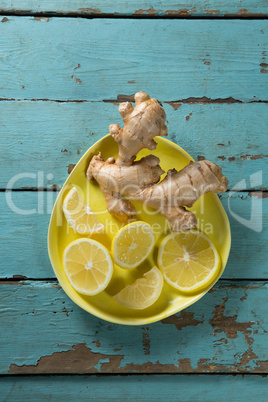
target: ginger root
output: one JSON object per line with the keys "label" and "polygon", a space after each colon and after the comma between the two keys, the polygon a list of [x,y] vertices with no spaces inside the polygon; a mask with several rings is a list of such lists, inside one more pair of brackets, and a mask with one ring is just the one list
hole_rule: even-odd
{"label": "ginger root", "polygon": [[227,190],[228,180],[221,172],[221,167],[209,161],[191,162],[179,172],[174,169],[168,171],[166,177],[160,182],[161,176],[164,172],[159,165],[160,159],[153,155],[149,155],[135,162],[137,153],[143,148],[147,148],[151,150],[156,148],[155,136],[167,136],[167,129],[165,122],[166,117],[164,109],[158,101],[149,97],[145,92],[141,91],[135,95],[135,108],[128,102],[122,103],[119,107],[119,111],[123,118],[124,124],[123,129],[117,125],[110,125],[110,134],[118,144],[119,152],[117,160],[112,157],[104,161],[100,154],[93,157],[90,162],[87,172],[87,177],[90,181],[93,177],[98,183],[105,197],[108,211],[120,220],[125,222],[136,217],[136,210],[131,201],[138,201],[156,210],[164,215],[169,222],[172,230],[178,232],[184,231],[194,228],[197,223],[195,215],[184,207],[192,207],[200,196],[208,192],[223,192]]}

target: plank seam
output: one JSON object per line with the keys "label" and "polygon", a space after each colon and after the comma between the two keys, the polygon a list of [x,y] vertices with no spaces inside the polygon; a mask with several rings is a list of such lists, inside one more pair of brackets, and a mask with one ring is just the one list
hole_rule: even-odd
{"label": "plank seam", "polygon": [[71,377],[75,376],[77,377],[81,377],[85,376],[90,377],[117,377],[150,376],[171,376],[169,375],[176,376],[212,376],[210,375],[219,376],[217,375],[224,376],[228,375],[231,376],[256,376],[267,377],[268,373],[264,372],[262,373],[246,372],[235,372],[221,371],[217,372],[189,372],[188,373],[182,372],[153,372],[141,373],[137,372],[133,373],[83,373],[53,373],[21,374],[0,374],[0,377],[12,377],[16,378],[23,377],[60,377],[58,376]]}
{"label": "plank seam", "polygon": [[[91,100],[83,99],[65,100],[42,98],[34,98],[30,99],[16,98],[0,98],[0,102],[45,102],[68,103],[95,103],[100,102],[117,104],[121,102],[134,102],[134,94],[132,95],[119,95],[117,99],[103,99]],[[182,99],[174,100],[166,100],[161,102],[166,103],[171,105],[171,106],[179,103],[186,104],[204,104],[202,105],[211,104],[232,104],[236,103],[240,104],[244,104],[261,103],[268,104],[268,100],[255,100],[243,101],[236,99],[232,97],[224,98],[217,98],[215,99],[204,97],[197,98],[199,97],[190,97]]]}
{"label": "plank seam", "polygon": [[11,10],[9,11],[1,9],[0,12],[0,16],[32,17],[39,18],[70,18],[93,19],[145,19],[174,20],[174,19],[181,20],[253,20],[264,20],[268,19],[268,15],[261,13],[252,13],[248,12],[242,13],[227,13],[223,15],[195,15],[191,14],[189,10],[183,12],[180,10],[172,12],[172,14],[166,13],[165,15],[139,14],[131,14],[127,15],[121,14],[101,13],[96,11],[86,13],[80,12],[57,12],[53,11],[41,12],[37,13],[30,10]]}

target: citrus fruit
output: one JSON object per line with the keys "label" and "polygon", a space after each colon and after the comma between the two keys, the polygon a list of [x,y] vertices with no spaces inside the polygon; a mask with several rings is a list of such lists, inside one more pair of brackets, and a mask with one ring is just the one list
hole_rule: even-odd
{"label": "citrus fruit", "polygon": [[193,231],[185,233],[173,233],[164,238],[159,248],[158,257],[158,261],[159,267],[162,271],[166,282],[178,290],[185,292],[196,292],[201,290],[208,286],[217,276],[221,266],[218,252],[210,239],[203,234],[197,231]]}
{"label": "citrus fruit", "polygon": [[103,230],[104,226],[92,211],[89,205],[85,204],[76,187],[73,187],[69,192],[66,197],[63,204],[63,210],[66,218],[71,227],[76,231],[81,234],[92,234]]}
{"label": "citrus fruit", "polygon": [[64,251],[63,262],[65,272],[72,286],[79,292],[88,295],[96,295],[106,288],[112,276],[113,270],[113,263],[110,255],[107,249],[100,243],[94,240],[86,238],[81,238],[70,243]]}
{"label": "citrus fruit", "polygon": [[127,286],[116,295],[115,294],[114,299],[121,305],[128,308],[141,310],[146,308],[152,305],[159,297],[161,293],[163,285],[163,278],[162,274],[159,269],[155,266],[132,284]]}
{"label": "citrus fruit", "polygon": [[144,222],[140,221],[136,221],[125,226],[121,229],[119,231],[114,238],[112,244],[112,252],[114,259],[115,263],[124,268],[132,268],[136,267],[144,261],[148,257],[151,252],[155,242],[155,238],[152,229],[150,225]]}

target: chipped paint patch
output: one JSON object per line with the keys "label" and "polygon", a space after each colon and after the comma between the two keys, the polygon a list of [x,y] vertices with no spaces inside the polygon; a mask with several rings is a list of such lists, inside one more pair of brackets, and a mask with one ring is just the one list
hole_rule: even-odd
{"label": "chipped paint patch", "polygon": [[2,18],[1,22],[3,23],[8,21],[10,20],[6,17],[5,17],[3,18]]}
{"label": "chipped paint patch", "polygon": [[69,164],[68,167],[68,174],[70,174],[76,165],[77,164]]}
{"label": "chipped paint patch", "polygon": [[205,156],[198,155],[197,158],[198,161],[206,160]]}
{"label": "chipped paint patch", "polygon": [[221,305],[216,306],[213,312],[213,316],[209,321],[214,330],[214,336],[223,331],[229,339],[233,339],[237,338],[237,332],[241,332],[245,333],[255,322],[250,322],[240,323],[236,321],[237,317],[237,314],[230,316],[225,316],[224,313],[225,309],[225,305],[228,299],[229,298],[225,297]]}
{"label": "chipped paint patch", "polygon": [[173,324],[179,331],[186,327],[191,326],[196,326],[203,323],[205,321],[200,321],[195,319],[194,317],[194,313],[186,311],[182,311],[179,315],[174,315],[166,318],[160,321],[164,324]]}
{"label": "chipped paint patch", "polygon": [[101,14],[101,10],[97,9],[89,8],[80,8],[78,9],[81,13],[92,14]]}
{"label": "chipped paint patch", "polygon": [[176,111],[182,104],[183,103],[175,102],[165,102],[168,104],[173,107],[174,110]]}
{"label": "chipped paint patch", "polygon": [[249,159],[253,160],[262,159],[266,157],[268,157],[268,155],[262,155],[264,154],[258,155],[253,155],[245,154],[247,155],[243,155],[239,157],[243,160],[249,160]]}
{"label": "chipped paint patch", "polygon": [[144,352],[145,355],[150,355],[150,344],[149,331],[149,327],[145,327],[147,328],[141,328],[143,329],[142,338],[143,338],[142,341]]}
{"label": "chipped paint patch", "polygon": [[250,197],[254,197],[253,196],[258,198],[261,199],[268,198],[268,193],[266,190],[265,192],[259,191],[251,191],[253,192],[249,192],[248,194]]}
{"label": "chipped paint patch", "polygon": [[207,15],[216,15],[220,13],[220,10],[204,10]]}
{"label": "chipped paint patch", "polygon": [[[156,10],[152,7],[149,9],[140,9],[135,11],[133,15],[149,15],[154,16],[156,14]],[[158,12],[160,12],[163,10],[158,10]]]}
{"label": "chipped paint patch", "polygon": [[117,372],[123,357],[122,355],[107,355],[99,353],[95,353],[83,343],[81,344],[73,345],[71,350],[53,353],[52,355],[40,357],[36,365],[25,365],[21,366],[14,364],[10,365],[8,373],[11,374],[40,374],[73,373],[96,373],[99,371],[95,368],[102,359],[108,359],[109,362],[101,363],[101,372]]}
{"label": "chipped paint patch", "polygon": [[35,22],[36,21],[45,22],[49,22],[49,17],[34,17]]}

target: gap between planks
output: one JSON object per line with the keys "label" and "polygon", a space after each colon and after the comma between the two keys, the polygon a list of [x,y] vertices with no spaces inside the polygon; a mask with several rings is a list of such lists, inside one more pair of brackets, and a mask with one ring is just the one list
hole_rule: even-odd
{"label": "gap between planks", "polygon": [[227,376],[225,375],[232,376],[256,376],[267,377],[268,374],[264,373],[248,372],[227,372],[221,371],[219,372],[191,372],[187,373],[179,372],[168,372],[170,373],[162,372],[152,372],[142,373],[138,372],[128,373],[86,373],[82,374],[78,373],[54,373],[46,374],[42,373],[30,374],[0,374],[0,378],[9,377],[15,378],[28,377],[26,378],[34,377],[32,378],[39,377],[58,377],[62,376],[67,377],[104,377],[102,378],[109,377],[130,377],[137,376],[142,377],[140,376],[146,377],[157,376],[161,377],[162,376],[204,376],[202,377],[209,376]]}
{"label": "gap between planks", "polygon": [[227,13],[223,15],[192,15],[190,11],[184,12],[181,10],[176,11],[171,14],[167,13],[165,15],[145,14],[133,14],[127,15],[107,13],[102,13],[97,11],[89,12],[53,12],[36,13],[29,10],[20,10],[8,11],[0,10],[0,16],[14,16],[23,17],[46,18],[48,19],[53,17],[60,18],[64,18],[99,19],[151,19],[166,20],[177,19],[186,20],[184,19],[193,20],[268,20],[268,15],[263,13],[252,13],[248,12],[242,13]]}
{"label": "gap between planks", "polygon": [[[117,99],[104,99],[90,100],[84,99],[64,100],[41,98],[26,99],[20,98],[0,98],[0,102],[45,102],[68,103],[81,103],[102,102],[107,103],[118,104],[121,102],[134,102],[134,94],[128,95],[122,95],[117,95]],[[163,101],[160,103],[166,103],[176,108],[180,104],[199,104],[203,105],[212,104],[233,104],[235,103],[242,104],[261,103],[268,104],[268,100],[252,100],[243,102],[243,101],[236,99],[232,97],[224,98],[217,98],[215,99],[204,97],[197,98],[199,97],[189,97],[184,99],[167,101]]]}

